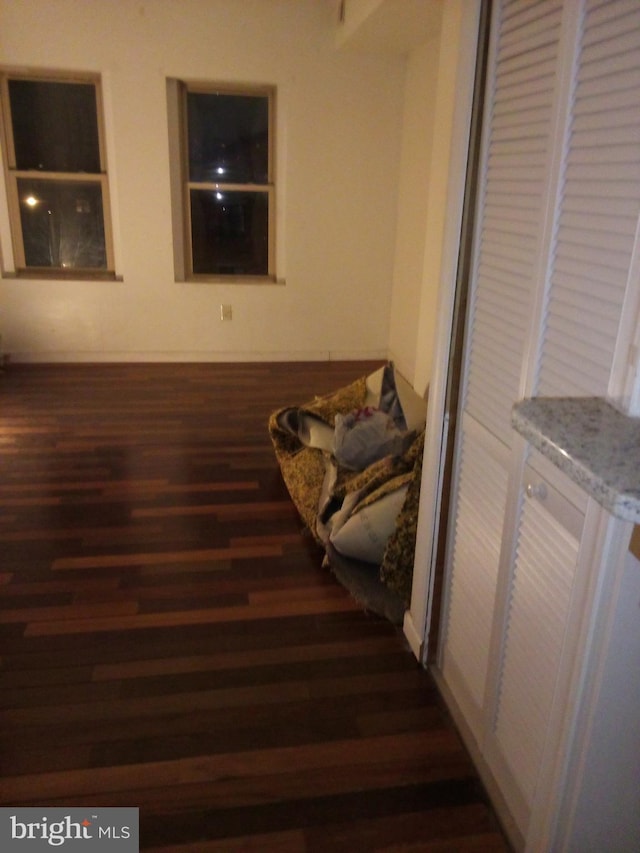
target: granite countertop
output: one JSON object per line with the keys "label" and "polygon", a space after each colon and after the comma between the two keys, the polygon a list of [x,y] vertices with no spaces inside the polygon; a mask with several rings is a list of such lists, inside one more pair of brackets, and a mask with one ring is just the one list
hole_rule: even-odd
{"label": "granite countertop", "polygon": [[623,414],[602,398],[540,398],[527,399],[514,405],[512,412],[512,426],[537,449],[614,516],[640,524],[640,418],[633,418]]}

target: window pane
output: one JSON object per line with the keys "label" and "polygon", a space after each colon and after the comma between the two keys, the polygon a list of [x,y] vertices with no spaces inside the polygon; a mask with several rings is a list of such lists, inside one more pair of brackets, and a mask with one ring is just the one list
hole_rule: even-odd
{"label": "window pane", "polygon": [[100,163],[95,85],[91,84],[16,80],[9,80],[9,89],[14,141],[16,156],[16,167],[21,170],[100,173]]}
{"label": "window pane", "polygon": [[221,192],[192,190],[191,198],[193,273],[227,275],[268,275],[268,192]]}
{"label": "window pane", "polygon": [[45,267],[107,269],[103,219],[102,191],[100,184],[93,182],[78,182],[18,179],[18,188],[24,248],[27,267]]}
{"label": "window pane", "polygon": [[187,96],[189,151],[189,177],[192,182],[268,183],[268,140],[269,110],[267,97],[234,95],[206,94],[189,92]]}

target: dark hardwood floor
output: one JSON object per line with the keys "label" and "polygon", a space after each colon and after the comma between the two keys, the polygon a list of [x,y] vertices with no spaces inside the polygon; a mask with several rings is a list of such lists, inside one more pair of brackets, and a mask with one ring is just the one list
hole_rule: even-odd
{"label": "dark hardwood floor", "polygon": [[352,363],[259,364],[10,366],[0,377],[0,716],[1,806],[139,806],[142,849],[166,853],[212,853],[216,851],[502,851],[507,849],[466,752],[440,704],[428,673],[418,667],[399,630],[361,609],[321,564],[323,556],[302,526],[282,482],[267,432],[268,414],[276,408],[334,390],[379,365]]}

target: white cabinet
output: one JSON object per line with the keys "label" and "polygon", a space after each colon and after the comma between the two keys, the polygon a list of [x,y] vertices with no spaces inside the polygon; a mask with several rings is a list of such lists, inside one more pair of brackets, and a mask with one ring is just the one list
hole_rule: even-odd
{"label": "white cabinet", "polygon": [[490,711],[483,751],[503,789],[509,809],[523,833],[527,831],[544,767],[546,745],[554,734],[550,729],[552,709],[566,704],[568,687],[559,677],[563,654],[572,657],[578,650],[571,648],[572,637],[567,629],[573,617],[571,611],[575,590],[587,497],[562,475],[553,472],[552,482],[538,473],[547,467],[535,451],[531,460],[537,470],[527,464],[521,483],[522,499],[519,503],[513,558],[505,579],[502,602],[496,605],[492,651],[492,670],[485,700]]}
{"label": "white cabinet", "polygon": [[[458,509],[439,669],[439,676],[473,739],[475,750],[489,769],[521,836],[527,835],[541,777],[545,776],[545,752],[554,734],[551,730],[552,711],[568,703],[568,686],[560,680],[562,660],[575,660],[577,630],[567,630],[572,620],[577,627],[581,618],[573,612],[579,599],[576,583],[588,496],[535,451],[531,452],[514,489],[509,489],[506,455],[495,441],[492,448],[481,430],[467,424],[458,485]],[[504,533],[505,523],[513,527],[513,536]]]}
{"label": "white cabinet", "polygon": [[498,0],[492,4],[492,19],[461,394],[452,484],[440,640],[435,674],[493,794],[513,826],[516,845],[535,851],[572,849],[588,810],[580,756],[596,754],[586,720],[593,711],[595,673],[603,664],[598,641],[615,608],[610,593],[620,575],[632,524],[617,521],[511,428],[511,410],[515,401],[535,396],[618,398],[627,380],[618,367],[638,360],[632,328],[622,322],[625,300],[637,285],[640,253],[640,5],[634,0]]}

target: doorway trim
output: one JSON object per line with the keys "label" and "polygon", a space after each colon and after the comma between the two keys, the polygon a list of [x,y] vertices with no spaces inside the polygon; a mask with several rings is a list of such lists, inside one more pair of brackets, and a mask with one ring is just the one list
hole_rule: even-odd
{"label": "doorway trim", "polygon": [[430,652],[430,630],[432,618],[439,606],[434,593],[441,539],[441,517],[446,479],[448,449],[452,442],[452,405],[456,404],[454,391],[456,379],[452,375],[456,353],[462,346],[457,312],[463,309],[460,290],[463,286],[465,233],[471,234],[474,194],[469,192],[476,157],[474,137],[479,134],[490,2],[486,1],[465,0],[461,5],[460,32],[448,178],[448,188],[440,272],[434,364],[429,386],[429,400],[415,550],[411,604],[404,617],[403,631],[414,655],[421,664],[426,665]]}

